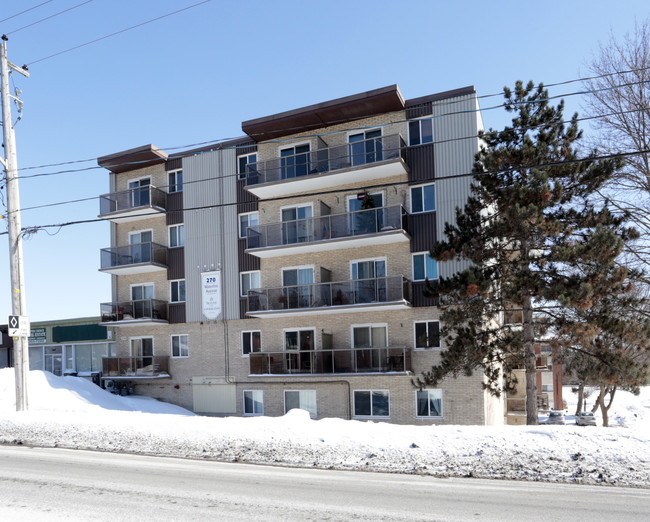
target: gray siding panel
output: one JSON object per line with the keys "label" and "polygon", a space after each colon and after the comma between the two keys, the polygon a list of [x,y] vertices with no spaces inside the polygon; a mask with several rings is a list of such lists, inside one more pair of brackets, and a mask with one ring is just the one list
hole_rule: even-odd
{"label": "gray siding panel", "polygon": [[200,210],[186,211],[184,228],[186,241],[185,253],[187,306],[186,307],[187,322],[197,322],[206,320],[202,313],[201,284],[201,272],[221,269],[222,297],[222,313],[217,320],[239,318],[239,283],[236,193],[236,154],[234,149],[227,150],[213,151],[183,158],[184,185],[184,200],[185,208],[200,208]]}

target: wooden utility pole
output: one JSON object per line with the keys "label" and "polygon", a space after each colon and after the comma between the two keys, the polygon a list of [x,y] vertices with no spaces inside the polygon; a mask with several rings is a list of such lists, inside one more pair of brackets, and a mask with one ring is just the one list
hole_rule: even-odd
{"label": "wooden utility pole", "polygon": [[[14,316],[26,317],[26,313],[21,226],[16,148],[15,144],[14,125],[12,119],[11,102],[12,98],[21,104],[20,100],[9,93],[9,68],[29,78],[27,71],[8,62],[6,46],[7,37],[3,35],[0,44],[0,60],[2,116],[4,159],[0,159],[0,163],[4,166],[7,200],[7,212],[11,281],[12,301],[12,312]],[[14,339],[14,360],[16,388],[16,411],[28,410],[27,391],[26,384],[29,367],[28,350],[28,340],[26,335],[21,334]]]}

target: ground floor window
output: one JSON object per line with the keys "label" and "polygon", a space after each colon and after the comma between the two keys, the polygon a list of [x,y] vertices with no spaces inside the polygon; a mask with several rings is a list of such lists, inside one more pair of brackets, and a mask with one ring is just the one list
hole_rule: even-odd
{"label": "ground floor window", "polygon": [[80,375],[89,375],[93,372],[102,371],[102,358],[116,355],[115,342],[102,342],[100,343],[76,343],[72,344],[29,347],[29,359],[30,369],[37,370],[44,370],[60,376],[66,373],[74,372]]}
{"label": "ground floor window", "polygon": [[428,390],[421,390],[416,392],[416,413],[417,417],[423,417],[438,418],[442,417],[442,390],[430,389]]}
{"label": "ground floor window", "polygon": [[389,392],[386,390],[356,390],[354,393],[354,415],[358,417],[390,417],[389,406]]}
{"label": "ground floor window", "polygon": [[244,392],[244,415],[264,415],[263,398],[263,391],[259,390],[248,390]]}
{"label": "ground floor window", "polygon": [[188,335],[184,334],[179,335],[171,335],[171,351],[172,357],[178,358],[179,357],[189,357],[188,340]]}
{"label": "ground floor window", "polygon": [[316,398],[316,391],[312,390],[285,390],[285,413],[296,408],[305,410],[309,412],[312,418],[316,417],[317,413]]}

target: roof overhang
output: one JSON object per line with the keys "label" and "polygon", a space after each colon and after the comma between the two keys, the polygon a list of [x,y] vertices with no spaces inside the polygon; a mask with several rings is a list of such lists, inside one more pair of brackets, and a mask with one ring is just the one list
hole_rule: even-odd
{"label": "roof overhang", "polygon": [[107,169],[114,173],[119,173],[138,169],[165,162],[169,156],[165,152],[151,144],[119,152],[98,158],[98,165]]}
{"label": "roof overhang", "polygon": [[257,142],[268,140],[283,136],[305,132],[330,125],[343,123],[379,114],[401,110],[405,109],[405,101],[397,85],[389,86],[309,106],[243,122],[242,130]]}

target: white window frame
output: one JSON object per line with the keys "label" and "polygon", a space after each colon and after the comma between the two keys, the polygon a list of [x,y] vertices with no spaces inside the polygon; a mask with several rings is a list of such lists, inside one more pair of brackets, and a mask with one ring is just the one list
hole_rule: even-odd
{"label": "white window frame", "polygon": [[[183,170],[181,167],[180,169],[176,169],[168,171],[167,172],[168,193],[175,193],[183,191],[183,182],[181,179],[180,185],[180,189],[175,188],[179,186],[178,179],[178,172],[182,177]],[[174,184],[172,185],[169,180],[172,175],[174,176]],[[173,186],[174,190],[171,190]]]}
{"label": "white window frame", "polygon": [[354,130],[350,130],[346,132],[346,145],[350,146],[349,138],[353,135],[364,134],[375,131],[380,131],[380,136],[384,138],[384,127],[380,126],[379,127],[367,128]]}
{"label": "white window frame", "polygon": [[[184,246],[184,223],[177,224],[168,226],[168,242],[169,248],[178,248]],[[172,246],[172,229],[176,229],[176,238],[178,242],[178,230],[181,229],[183,230],[182,235],[182,242],[176,246]]]}
{"label": "white window frame", "polygon": [[[316,390],[284,390],[283,399],[284,397],[284,414],[288,413],[287,408],[287,392],[299,393],[299,400],[300,404],[299,408],[309,412],[311,418],[317,418],[317,404],[318,396]],[[315,411],[311,412],[302,406],[302,397],[301,397],[303,393],[314,393],[314,401]]]}
{"label": "white window frame", "polygon": [[[243,279],[244,275],[248,275],[256,273],[258,274],[260,282],[260,288],[261,286],[261,271],[259,270],[254,270],[252,271],[244,271],[240,272],[240,297],[247,297],[248,294],[243,292],[244,287],[243,283]],[[254,289],[257,287],[255,287],[251,285],[248,289]],[[250,284],[250,279],[249,282]]]}
{"label": "white window frame", "polygon": [[[286,333],[292,332],[296,332],[311,331],[313,336],[313,351],[316,351],[318,349],[316,332],[316,326],[306,326],[304,327],[284,328],[282,331],[282,340],[283,352],[294,353],[292,350],[287,351],[286,340]],[[299,345],[297,351],[301,351]]]}
{"label": "white window frame", "polygon": [[[151,242],[155,241],[154,240],[154,230],[150,228],[151,229],[146,229],[130,231],[128,234],[129,240],[129,245],[135,244],[131,242],[131,237],[137,234],[143,234],[141,233],[151,232]],[[141,242],[139,243],[134,243],[137,244],[142,244]]]}
{"label": "white window frame", "polygon": [[[417,320],[413,322],[414,342],[414,350],[418,351],[435,350],[441,350],[442,340],[442,334],[439,320],[428,320]],[[439,339],[439,347],[432,346],[420,347],[418,346],[417,329],[416,325],[423,323],[427,324],[427,345],[430,336],[428,327],[428,323],[438,323]]]}
{"label": "white window frame", "polygon": [[[350,260],[349,264],[349,268],[350,278],[352,281],[353,273],[353,265],[355,264],[373,261],[376,263],[378,261],[383,261],[385,268],[385,275],[380,277],[388,277],[388,268],[387,257],[376,257],[372,258],[358,259]],[[377,278],[377,276],[374,277]]]}
{"label": "white window frame", "polygon": [[145,282],[141,283],[137,283],[131,284],[129,286],[129,300],[133,301],[133,293],[132,291],[134,287],[142,287],[151,286],[152,288],[152,293],[153,297],[150,299],[155,299],[155,284],[152,282]]}
{"label": "white window frame", "polygon": [[[258,163],[257,156],[258,152],[256,151],[254,152],[237,155],[236,161],[237,167],[237,173],[238,179],[246,179],[247,175],[247,172],[240,172],[240,158],[247,158],[246,165]],[[252,162],[248,159],[255,154],[256,158],[255,161]]]}
{"label": "white window frame", "polygon": [[[174,359],[183,358],[189,358],[189,338],[188,334],[170,334],[170,354],[171,358],[176,358]],[[183,345],[179,344],[179,355],[174,355],[174,339],[175,337],[179,338],[180,343],[180,338],[184,337],[185,341],[186,355],[182,355],[182,346]]]}
{"label": "white window frame", "polygon": [[281,151],[290,149],[294,149],[294,156],[295,154],[295,148],[305,145],[309,145],[309,151],[306,153],[311,153],[313,144],[311,140],[302,141],[291,143],[285,143],[279,146],[277,150],[277,157],[281,159]]}
{"label": "white window frame", "polygon": [[[409,187],[410,211],[411,214],[419,214],[432,212],[436,211],[437,206],[436,203],[436,198],[437,192],[435,183],[425,183],[423,184],[413,185]],[[424,200],[424,187],[429,186],[434,186],[434,209],[425,209]],[[419,211],[413,211],[413,202],[414,201],[413,194],[413,189],[417,188],[422,188],[422,206],[423,210]]]}
{"label": "white window frame", "polygon": [[[424,281],[427,279],[430,281],[434,281],[438,280],[439,276],[439,269],[437,261],[434,258],[433,260],[436,264],[436,273],[437,271],[436,277],[430,277],[426,272],[426,256],[430,257],[428,251],[423,252],[416,252],[412,253],[412,262],[411,266],[412,270],[412,281]],[[424,255],[424,269],[425,275],[424,279],[415,279],[415,260],[416,256],[421,256],[419,255]]]}
{"label": "white window frame", "polygon": [[[179,279],[175,280],[170,280],[169,283],[170,297],[169,302],[172,303],[182,303],[186,302],[186,280],[184,279]],[[183,282],[184,286],[185,299],[181,300],[173,300],[173,284],[176,283],[181,283],[179,282]],[[180,296],[180,292],[178,292],[179,294],[179,298]]]}
{"label": "white window frame", "polygon": [[[252,353],[260,353],[262,350],[262,334],[261,330],[242,330],[240,333],[240,337],[241,357],[248,357]],[[259,335],[259,342],[260,346],[258,351],[253,351],[253,338],[252,334],[256,333],[260,334]],[[245,343],[244,345],[244,334],[251,334],[250,339],[250,343],[251,343],[249,347],[247,347],[251,350],[247,353],[244,352]]]}
{"label": "white window frame", "polygon": [[[433,118],[430,114],[419,118],[409,119],[407,124],[408,138],[408,146],[416,146],[428,144],[435,142],[434,130],[433,125]],[[432,130],[431,128],[432,141],[424,143],[422,141],[422,127],[421,122],[425,120],[431,120]],[[411,144],[411,133],[410,124],[417,121],[419,126],[420,132],[420,143],[416,144]]]}
{"label": "white window frame", "polygon": [[[389,419],[390,417],[390,391],[386,389],[360,389],[356,390],[353,390],[353,418],[366,418]],[[373,415],[372,394],[376,392],[381,393],[386,393],[388,400],[388,415]],[[370,393],[370,414],[366,415],[356,413],[356,393]]]}
{"label": "white window frame", "polygon": [[241,217],[246,216],[257,215],[257,225],[251,225],[248,219],[248,226],[259,226],[259,211],[253,211],[251,212],[238,213],[238,220],[239,238],[247,238],[247,230],[242,228],[242,224]]}
{"label": "white window frame", "polygon": [[[368,329],[377,328],[385,328],[387,348],[389,345],[389,334],[388,323],[360,323],[358,324],[354,324],[350,325],[350,346],[354,347],[354,330],[357,328],[370,328]],[[370,347],[373,348],[384,348],[380,346],[381,347]]]}
{"label": "white window frame", "polygon": [[[425,389],[421,390],[415,390],[415,406],[416,418],[421,419],[442,419],[444,416],[444,395],[441,389]],[[440,415],[431,415],[430,406],[429,408],[430,392],[435,392],[439,393],[440,397],[440,401],[441,409]],[[418,415],[418,393],[423,392],[428,392],[427,403],[429,415]]]}
{"label": "white window frame", "polygon": [[127,181],[127,190],[129,190],[129,185],[130,185],[135,182],[140,182],[143,180],[149,180],[149,182],[148,186],[152,186],[153,187],[152,181],[152,177],[151,175],[148,175],[139,177],[135,178],[129,179]]}
{"label": "white window frame", "polygon": [[[386,192],[383,190],[378,190],[378,191],[366,193],[373,197],[381,195],[382,199],[382,206],[377,208],[384,208],[386,205]],[[350,209],[349,200],[358,200],[357,194],[353,195],[346,195],[346,199],[345,212],[350,213]]]}
{"label": "white window frame", "polygon": [[133,353],[133,340],[151,339],[152,352],[152,356],[155,356],[155,341],[153,336],[132,336],[134,337],[129,337],[129,349],[130,357],[149,357],[147,356],[143,356],[137,355]]}
{"label": "white window frame", "polygon": [[[242,398],[243,400],[243,416],[264,416],[264,409],[263,390],[243,390]],[[248,393],[252,394],[252,401],[254,408],[256,403],[261,404],[262,410],[260,411],[246,412],[246,394]]]}

